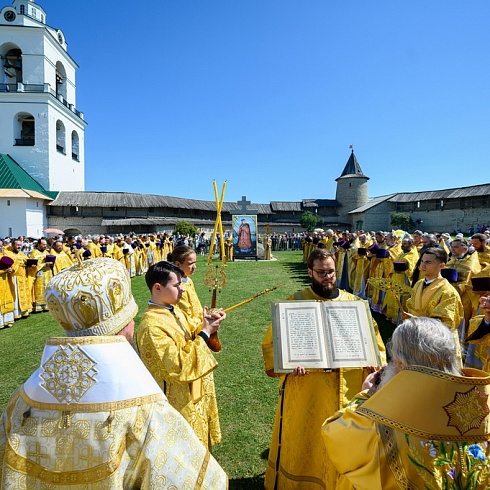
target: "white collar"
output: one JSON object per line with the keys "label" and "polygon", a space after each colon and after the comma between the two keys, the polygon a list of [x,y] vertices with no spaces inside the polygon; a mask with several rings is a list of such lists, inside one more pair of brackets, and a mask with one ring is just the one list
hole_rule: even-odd
{"label": "white collar", "polygon": [[144,399],[150,400],[165,399],[162,391],[133,348],[123,336],[94,336],[92,337],[51,337],[47,339],[40,366],[23,385],[23,395],[27,396],[26,402],[32,406],[53,409],[88,411],[110,410],[142,404]]}

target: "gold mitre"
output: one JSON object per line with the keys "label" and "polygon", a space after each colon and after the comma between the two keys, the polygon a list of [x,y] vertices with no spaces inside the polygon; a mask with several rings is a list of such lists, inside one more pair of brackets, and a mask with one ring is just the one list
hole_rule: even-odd
{"label": "gold mitre", "polygon": [[87,260],[63,270],[54,276],[47,286],[46,291],[46,299],[50,312],[70,337],[110,335],[116,334],[129,324],[136,314],[138,309],[131,292],[131,284],[129,275],[123,264],[113,259],[105,257]]}

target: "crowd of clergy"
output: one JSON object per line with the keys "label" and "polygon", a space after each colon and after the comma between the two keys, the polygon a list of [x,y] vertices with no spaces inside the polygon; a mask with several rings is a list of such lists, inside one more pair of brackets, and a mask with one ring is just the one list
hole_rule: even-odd
{"label": "crowd of clergy", "polygon": [[[340,292],[336,300],[367,300],[373,312],[385,315],[395,326],[410,318],[425,317],[439,320],[451,330],[457,352],[458,364],[490,372],[489,340],[490,312],[490,229],[484,228],[466,239],[461,235],[423,233],[417,230],[410,234],[400,230],[385,232],[318,231],[300,234],[300,244],[310,277],[332,278]],[[168,381],[162,374],[161,355],[153,343],[152,332],[161,343],[161,331],[180,332],[179,326],[189,323],[189,332],[184,341],[190,340],[204,352],[197,362],[189,361],[192,369],[205,369],[198,377],[192,370],[192,387],[196,376],[201,382],[196,392],[185,390],[187,407],[191,398],[201,401],[212,385],[214,409],[205,408],[217,422],[217,408],[214,395],[214,383],[201,359],[208,359],[210,373],[216,365],[209,342],[225,315],[204,313],[206,332],[195,335],[199,329],[190,327],[190,320],[181,319],[176,326],[173,305],[182,300],[184,291],[195,296],[184,301],[189,311],[196,310],[198,323],[202,323],[202,309],[189,277],[195,270],[196,256],[205,240],[203,233],[193,238],[163,233],[144,235],[133,234],[110,236],[102,235],[30,239],[23,237],[0,240],[0,328],[12,326],[15,321],[35,313],[47,311],[46,291],[54,276],[75,264],[99,257],[109,257],[123,264],[130,277],[144,274],[151,293],[151,298],[138,344],[148,368],[166,390]],[[279,426],[283,429],[274,432],[266,479],[266,488],[277,488],[281,465],[289,464],[287,445],[281,438],[289,430],[288,422],[298,410],[287,410],[287,402],[296,407],[305,392],[305,381],[289,380],[288,390],[281,389]],[[188,419],[202,443],[211,445],[220,440],[219,428],[201,434],[192,423],[197,414],[187,414],[180,406],[179,411]],[[266,252],[263,258],[271,259],[273,234],[260,237]],[[304,399],[312,404],[320,382],[312,373],[309,377],[312,393]],[[314,287],[306,289],[290,299],[312,299],[300,295],[308,294],[316,299]],[[158,346],[162,352],[175,347],[172,335],[168,334],[168,342]],[[321,373],[328,387],[334,374]],[[295,435],[292,453],[297,454],[299,435]],[[320,431],[315,428],[315,436],[308,437],[307,444],[320,437]],[[224,237],[231,252],[233,245],[231,234]],[[323,452],[318,452],[319,466],[323,467]],[[308,473],[312,465],[302,457]],[[150,358],[153,351],[158,353],[154,361]],[[312,262],[312,252],[320,257]],[[323,257],[320,248],[330,253]],[[160,262],[169,259],[176,265]],[[301,396],[293,389],[301,387]],[[186,284],[185,290],[180,287],[181,281]],[[346,380],[351,376],[341,371]],[[380,346],[384,347],[377,330]],[[331,299],[320,295],[323,301]],[[362,386],[360,378],[355,384]],[[292,427],[301,427],[295,422]]]}
{"label": "crowd of clergy", "polygon": [[92,258],[105,257],[113,258],[123,263],[132,277],[145,274],[151,264],[163,260],[172,251],[177,240],[183,240],[187,238],[164,233],[152,235],[139,235],[134,234],[111,236],[97,235],[84,237],[80,236],[42,238],[36,239],[24,237],[0,239],[0,327],[11,327],[15,321],[26,317],[33,313],[47,311],[45,291],[47,285],[54,275],[73,265]]}
{"label": "crowd of clergy", "polygon": [[[440,320],[453,330],[463,345],[472,331],[469,324],[476,319],[481,319],[479,303],[481,297],[488,294],[490,286],[490,227],[481,227],[478,232],[465,239],[461,232],[452,237],[449,233],[427,233],[417,230],[410,234],[400,230],[388,232],[379,231],[368,233],[361,231],[355,233],[327,231],[308,234],[303,238],[302,246],[304,262],[314,248],[325,248],[336,256],[336,273],[338,287],[369,301],[372,311],[382,314],[396,326],[410,315],[434,317]],[[435,276],[421,282],[426,273],[422,264],[422,257],[425,251],[438,249],[438,265]],[[473,367],[483,368],[481,364]],[[416,286],[420,281],[421,289]],[[425,290],[437,278],[431,287]]]}
{"label": "crowd of clergy", "polygon": [[[264,259],[271,259],[273,251],[302,249],[305,262],[314,248],[324,248],[335,254],[338,287],[369,301],[373,311],[383,314],[395,324],[400,324],[413,287],[424,275],[420,270],[421,254],[430,247],[442,248],[448,256],[442,275],[458,292],[463,306],[464,322],[459,318],[457,309],[448,321],[452,328],[458,328],[461,340],[467,334],[470,319],[477,314],[479,294],[473,291],[472,278],[490,277],[490,227],[481,226],[467,241],[460,232],[453,237],[446,233],[438,234],[424,233],[418,230],[410,234],[399,230],[390,232],[336,231],[331,230],[300,233],[269,234],[258,239],[264,244]],[[165,233],[142,235],[131,233],[126,235],[61,236],[36,239],[24,237],[0,239],[0,327],[12,326],[15,321],[35,312],[47,311],[45,296],[45,286],[54,275],[73,264],[92,258],[109,257],[123,262],[131,277],[145,274],[151,265],[167,258],[175,246],[186,245],[196,249],[197,253],[208,253],[210,243],[204,232],[194,237]],[[229,232],[224,238],[227,261],[233,258],[233,237]],[[220,251],[219,242],[214,248]]]}

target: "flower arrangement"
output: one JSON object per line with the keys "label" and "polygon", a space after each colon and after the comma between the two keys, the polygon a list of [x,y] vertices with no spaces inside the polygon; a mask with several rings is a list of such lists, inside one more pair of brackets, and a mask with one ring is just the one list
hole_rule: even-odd
{"label": "flower arrangement", "polygon": [[426,484],[426,489],[463,490],[476,490],[490,487],[488,480],[489,476],[490,462],[487,456],[488,442],[482,442],[470,444],[464,442],[424,441],[420,441],[422,453],[410,439],[410,435],[405,435],[409,450],[408,455],[409,460],[415,467],[417,472],[422,478]]}

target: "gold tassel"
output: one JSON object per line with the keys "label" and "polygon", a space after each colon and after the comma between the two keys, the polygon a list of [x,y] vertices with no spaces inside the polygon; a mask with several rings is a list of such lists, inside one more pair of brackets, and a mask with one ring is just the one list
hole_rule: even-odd
{"label": "gold tassel", "polygon": [[108,427],[108,433],[112,433],[112,423],[114,419],[115,416],[113,411],[111,410],[108,417],[107,421]]}
{"label": "gold tassel", "polygon": [[58,428],[62,429],[66,429],[70,427],[71,425],[71,412],[69,411],[62,411],[60,419],[58,424]]}

